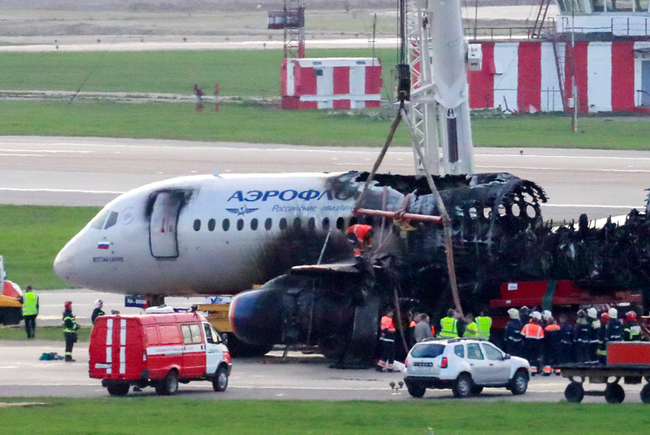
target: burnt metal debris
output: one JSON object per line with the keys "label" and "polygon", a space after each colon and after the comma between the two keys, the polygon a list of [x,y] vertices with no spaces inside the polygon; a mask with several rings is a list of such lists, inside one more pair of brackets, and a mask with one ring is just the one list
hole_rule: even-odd
{"label": "burnt metal debris", "polygon": [[[553,227],[552,222],[543,222],[540,205],[547,201],[545,191],[533,182],[505,173],[434,177],[452,222],[454,258],[459,289],[464,307],[473,312],[488,306],[490,299],[499,299],[499,287],[502,282],[571,279],[593,295],[632,289],[641,292],[646,306],[650,300],[648,286],[650,271],[650,221],[647,214],[632,210],[623,226],[609,222],[601,228],[589,228],[587,215],[582,215],[579,221]],[[348,223],[366,222],[374,225],[373,250],[355,262],[342,230],[331,236],[324,253],[324,265],[296,267],[289,273],[269,282],[249,296],[266,302],[257,304],[268,314],[257,313],[259,325],[282,324],[269,340],[277,343],[319,345],[326,355],[339,359],[339,366],[354,367],[373,357],[380,309],[393,304],[396,291],[403,309],[440,314],[453,305],[449,285],[441,223],[421,221],[395,222],[381,217],[355,216]],[[412,176],[377,174],[358,207],[363,209],[397,211],[429,216],[439,216],[433,197],[425,179]],[[275,272],[289,263],[313,265],[326,239],[302,229],[284,236],[294,244],[288,254],[284,242],[264,249],[277,249],[276,260],[267,267]],[[367,172],[351,172],[331,177],[328,187],[338,198],[357,198],[368,176]],[[253,327],[247,337],[259,337],[261,332]],[[270,299],[265,293],[276,295]]]}

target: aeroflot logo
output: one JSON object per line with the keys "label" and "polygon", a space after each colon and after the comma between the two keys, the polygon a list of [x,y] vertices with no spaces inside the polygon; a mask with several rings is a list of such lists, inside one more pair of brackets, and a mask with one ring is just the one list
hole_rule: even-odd
{"label": "aeroflot logo", "polygon": [[353,193],[341,192],[333,192],[330,189],[322,191],[312,189],[299,192],[300,191],[288,189],[283,191],[273,190],[262,191],[252,190],[247,192],[237,191],[227,200],[229,201],[234,200],[251,202],[262,201],[266,201],[273,198],[277,198],[283,201],[291,201],[295,199],[300,199],[306,201],[314,200],[319,201],[324,198],[331,200],[335,199],[340,200],[349,200],[353,195]]}

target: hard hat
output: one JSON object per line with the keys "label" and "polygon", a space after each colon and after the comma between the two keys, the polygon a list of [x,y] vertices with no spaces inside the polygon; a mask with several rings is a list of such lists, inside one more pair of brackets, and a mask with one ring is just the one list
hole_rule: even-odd
{"label": "hard hat", "polygon": [[534,311],[531,315],[532,318],[536,320],[541,320],[542,317],[540,312]]}
{"label": "hard hat", "polygon": [[608,312],[610,318],[616,319],[618,316],[618,312],[616,308],[610,308]]}
{"label": "hard hat", "polygon": [[516,308],[512,308],[508,310],[508,313],[511,319],[520,319],[519,312]]}
{"label": "hard hat", "polygon": [[592,307],[587,310],[587,316],[593,319],[595,319],[598,317],[597,310],[594,308]]}
{"label": "hard hat", "polygon": [[70,301],[66,301],[64,305],[65,309],[67,310],[71,310],[71,308],[72,302]]}
{"label": "hard hat", "polygon": [[94,306],[96,308],[101,308],[103,304],[103,301],[101,299],[97,299],[96,301],[95,299]]}
{"label": "hard hat", "polygon": [[607,312],[603,312],[601,315],[601,320],[604,322],[608,322],[610,320],[610,316]]}
{"label": "hard hat", "polygon": [[632,311],[628,311],[626,314],[627,320],[632,321],[636,321],[637,317],[636,312]]}
{"label": "hard hat", "polygon": [[522,306],[520,309],[520,314],[527,315],[530,311],[528,307],[526,306]]}
{"label": "hard hat", "polygon": [[552,312],[549,310],[544,310],[542,313],[542,317],[546,320],[552,317]]}

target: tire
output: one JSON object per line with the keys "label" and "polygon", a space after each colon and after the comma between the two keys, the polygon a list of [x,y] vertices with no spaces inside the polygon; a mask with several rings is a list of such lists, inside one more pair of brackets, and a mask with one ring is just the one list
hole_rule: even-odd
{"label": "tire", "polygon": [[575,403],[579,403],[583,400],[584,396],[584,389],[581,383],[572,381],[566,388],[564,393],[566,398],[568,402]]}
{"label": "tire", "polygon": [[480,395],[483,390],[484,387],[483,386],[473,385],[471,389],[471,394],[474,395]]}
{"label": "tire", "polygon": [[407,383],[407,389],[409,393],[412,397],[420,398],[424,396],[426,389],[426,388],[420,385],[408,385]]}
{"label": "tire", "polygon": [[457,398],[465,398],[470,397],[472,393],[473,383],[470,375],[463,373],[455,380],[452,388],[454,396]]}
{"label": "tire", "polygon": [[607,402],[613,404],[622,403],[625,398],[625,393],[623,387],[616,383],[607,384],[605,391],[605,398]]}
{"label": "tire", "polygon": [[647,383],[642,389],[640,395],[641,399],[644,404],[650,404],[650,383]]}
{"label": "tire", "polygon": [[128,394],[130,387],[131,386],[127,383],[121,383],[117,384],[111,384],[107,386],[108,393],[113,396],[124,396]]}
{"label": "tire", "polygon": [[172,370],[167,375],[164,379],[157,384],[155,388],[157,394],[162,395],[172,395],[176,393],[178,389],[178,375],[176,371]]}
{"label": "tire", "polygon": [[214,391],[218,392],[222,392],[226,390],[228,383],[228,373],[227,369],[223,366],[218,368],[218,369],[212,382]]}
{"label": "tire", "polygon": [[523,395],[527,390],[529,379],[528,374],[521,370],[516,372],[511,382],[511,391],[513,395]]}

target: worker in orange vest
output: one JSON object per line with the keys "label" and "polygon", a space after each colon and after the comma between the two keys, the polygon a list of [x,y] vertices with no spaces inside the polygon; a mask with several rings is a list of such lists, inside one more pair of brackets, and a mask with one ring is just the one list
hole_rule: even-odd
{"label": "worker in orange vest", "polygon": [[550,376],[553,371],[556,375],[560,375],[560,370],[556,368],[559,364],[559,350],[561,337],[560,332],[561,329],[556,320],[551,316],[546,318],[547,325],[544,329],[545,336],[544,340],[545,344],[544,349],[544,364],[543,374],[546,376]]}
{"label": "worker in orange vest", "polygon": [[531,314],[531,319],[530,323],[524,325],[521,332],[524,339],[524,356],[529,361],[531,368],[533,374],[537,373],[539,367],[538,363],[542,341],[544,337],[544,331],[540,325],[541,319],[542,318],[539,312],[536,311]]}
{"label": "worker in orange vest", "polygon": [[371,238],[373,235],[373,230],[371,225],[356,224],[349,227],[347,231],[347,236],[349,241],[353,244],[354,248],[354,253],[355,257],[361,257],[362,252],[366,249],[366,247],[370,248],[372,246],[372,242]]}
{"label": "worker in orange vest", "polygon": [[381,319],[380,341],[381,345],[381,357],[375,370],[382,372],[385,368],[387,372],[393,372],[393,367],[395,352],[395,328],[393,320],[393,311],[389,309]]}

